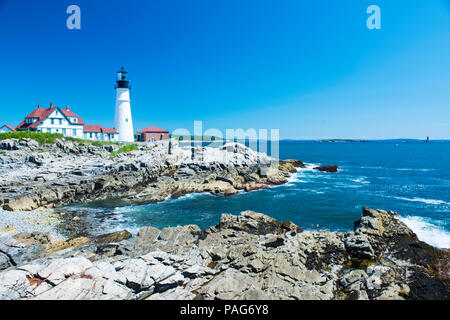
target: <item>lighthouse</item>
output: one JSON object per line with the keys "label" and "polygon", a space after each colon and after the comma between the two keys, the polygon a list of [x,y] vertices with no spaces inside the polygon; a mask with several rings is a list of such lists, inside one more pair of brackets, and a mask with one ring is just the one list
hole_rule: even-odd
{"label": "lighthouse", "polygon": [[119,132],[119,136],[118,140],[122,142],[134,142],[134,134],[132,120],[130,101],[130,96],[129,92],[131,87],[128,78],[128,72],[125,71],[123,67],[120,71],[117,72],[116,96],[115,113],[115,123],[114,121],[115,129]]}

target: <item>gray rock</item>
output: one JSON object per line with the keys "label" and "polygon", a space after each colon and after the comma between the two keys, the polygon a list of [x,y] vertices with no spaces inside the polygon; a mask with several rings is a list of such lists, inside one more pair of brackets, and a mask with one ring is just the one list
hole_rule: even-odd
{"label": "gray rock", "polygon": [[346,237],[344,241],[345,247],[351,256],[360,259],[372,259],[375,257],[373,249],[368,240],[366,236],[360,234],[356,235],[353,233],[349,233],[347,237]]}

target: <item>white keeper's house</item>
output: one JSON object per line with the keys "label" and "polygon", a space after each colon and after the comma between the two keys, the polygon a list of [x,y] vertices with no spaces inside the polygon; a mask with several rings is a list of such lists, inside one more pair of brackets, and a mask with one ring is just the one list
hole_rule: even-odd
{"label": "white keeper's house", "polygon": [[104,128],[99,125],[86,125],[81,118],[67,107],[63,109],[56,107],[51,103],[49,108],[41,108],[40,105],[34,110],[16,127],[16,131],[29,131],[27,130],[46,133],[57,133],[62,134],[65,136],[83,139],[102,141],[119,141],[119,132],[113,128]]}

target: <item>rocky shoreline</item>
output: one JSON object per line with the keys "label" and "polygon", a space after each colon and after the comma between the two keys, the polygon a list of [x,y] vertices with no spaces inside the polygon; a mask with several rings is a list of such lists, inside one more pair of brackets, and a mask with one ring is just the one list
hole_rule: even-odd
{"label": "rocky shoreline", "polygon": [[59,139],[53,144],[42,145],[30,139],[0,141],[0,147],[3,151],[0,155],[0,209],[11,211],[28,211],[40,208],[54,208],[58,206],[95,200],[120,199],[125,203],[136,203],[140,204],[162,201],[169,197],[177,198],[188,193],[208,192],[214,194],[234,195],[241,190],[251,191],[285,183],[288,176],[296,171],[295,167],[304,166],[299,160],[289,160],[280,162],[264,154],[256,152],[238,143],[228,143],[218,148],[180,146],[175,140],[165,141],[152,145],[139,144],[138,150],[119,154],[114,157],[110,156],[120,148],[115,144],[96,145]]}
{"label": "rocky shoreline", "polygon": [[418,240],[415,234],[399,220],[397,213],[364,208],[361,218],[355,222],[354,231],[343,233],[326,230],[304,231],[291,222],[280,222],[266,215],[246,210],[238,216],[223,214],[218,225],[205,230],[193,225],[166,228],[159,230],[153,227],[143,227],[134,239],[126,230],[93,238],[79,238],[51,243],[45,233],[20,234],[13,237],[0,236],[0,288],[0,299],[136,299],[208,299],[338,299],[450,299],[449,251],[434,248]]}
{"label": "rocky shoreline", "polygon": [[[110,144],[98,145],[57,139],[54,144],[43,145],[31,139],[0,141],[0,205],[0,299],[263,299],[450,299],[449,251],[436,249],[423,242],[392,212],[365,208],[353,231],[344,233],[325,230],[304,231],[292,222],[280,222],[266,215],[246,210],[238,216],[223,214],[218,225],[204,230],[195,225],[170,227],[159,230],[151,226],[142,228],[134,238],[127,230],[106,234],[95,234],[83,229],[83,213],[52,210],[62,205],[92,201],[117,199],[121,204],[157,202],[191,193],[207,192],[213,194],[232,195],[238,192],[256,190],[286,183],[289,176],[306,165],[297,160],[279,161],[235,143],[228,143],[219,148],[181,147],[174,141],[165,141],[152,145],[139,144],[135,151],[120,153],[120,145]],[[312,168],[327,173],[339,171],[335,165]],[[60,228],[74,228],[68,238],[59,233]]]}

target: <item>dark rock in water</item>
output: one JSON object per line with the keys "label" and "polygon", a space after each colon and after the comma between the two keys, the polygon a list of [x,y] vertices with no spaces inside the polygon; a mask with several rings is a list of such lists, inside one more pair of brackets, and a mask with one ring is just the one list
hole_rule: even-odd
{"label": "dark rock in water", "polygon": [[329,165],[325,166],[316,167],[313,169],[323,172],[334,173],[338,172],[338,166],[332,165]]}
{"label": "dark rock in water", "polygon": [[123,240],[129,239],[133,236],[132,235],[129,231],[125,230],[97,236],[94,241],[98,244],[113,243],[119,242]]}

